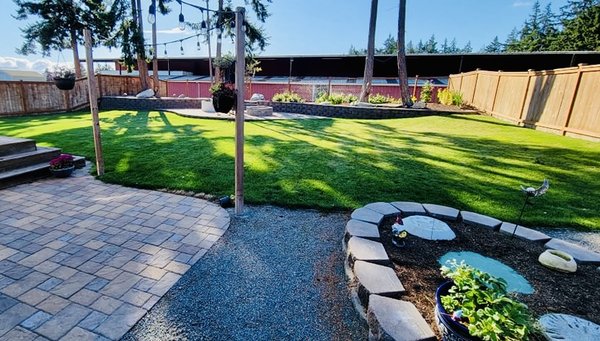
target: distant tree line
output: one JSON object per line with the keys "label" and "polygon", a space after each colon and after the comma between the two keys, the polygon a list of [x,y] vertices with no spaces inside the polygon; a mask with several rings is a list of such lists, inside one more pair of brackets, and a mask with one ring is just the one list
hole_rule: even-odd
{"label": "distant tree line", "polygon": [[[479,52],[488,53],[554,51],[600,51],[600,0],[569,0],[565,6],[561,7],[558,14],[553,12],[549,2],[543,9],[539,1],[535,1],[532,8],[532,12],[520,28],[513,29],[504,43],[497,36]],[[468,53],[473,52],[470,40],[464,47],[458,47],[456,37],[451,40],[446,39],[440,44],[433,35],[426,41],[419,40],[415,45],[411,40],[406,45],[406,53],[413,54],[439,54]],[[397,54],[397,40],[390,34],[384,41],[382,46],[375,48],[376,54]],[[365,55],[367,51],[351,46],[348,53],[352,55]]]}
{"label": "distant tree line", "polygon": [[600,0],[569,0],[565,6],[561,7],[558,14],[553,13],[550,2],[542,9],[539,1],[535,1],[531,13],[520,29],[514,28],[509,35],[505,43],[501,43],[496,35],[490,44],[485,47],[483,52],[516,52],[555,51],[600,51]]}
{"label": "distant tree line", "polygon": [[[445,54],[458,53],[468,53],[472,52],[472,49],[470,41],[463,47],[458,47],[456,38],[452,39],[449,43],[448,39],[444,39],[443,43],[440,45],[433,34],[428,40],[424,42],[420,39],[415,45],[412,40],[408,41],[406,45],[406,53],[413,54],[437,54],[441,53]],[[397,40],[390,34],[384,41],[382,46],[375,49],[376,54],[396,54],[398,50],[397,45]],[[365,55],[367,51],[366,49],[358,49],[351,45],[349,52],[349,55]]]}

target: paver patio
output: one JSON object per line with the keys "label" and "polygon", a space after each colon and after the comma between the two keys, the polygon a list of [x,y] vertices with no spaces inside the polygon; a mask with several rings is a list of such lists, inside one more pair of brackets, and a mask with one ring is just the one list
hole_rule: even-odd
{"label": "paver patio", "polygon": [[0,190],[0,340],[92,340],[119,339],[133,326],[224,233],[229,226],[230,220],[228,213],[215,204],[196,198],[106,184],[96,180],[85,169],[76,171],[72,177],[64,179],[50,179]]}

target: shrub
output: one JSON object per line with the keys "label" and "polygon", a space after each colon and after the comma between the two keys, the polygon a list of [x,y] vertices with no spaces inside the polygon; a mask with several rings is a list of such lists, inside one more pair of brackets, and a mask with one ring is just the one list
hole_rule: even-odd
{"label": "shrub", "polygon": [[526,340],[535,329],[534,320],[528,310],[526,305],[512,299],[506,291],[507,284],[505,280],[497,278],[463,263],[457,264],[455,260],[450,263],[450,267],[443,266],[441,270],[444,276],[452,279],[453,285],[446,296],[441,297],[442,304],[446,312],[461,316],[461,319],[467,322],[469,333],[484,340],[497,340],[500,334],[504,340]]}
{"label": "shrub", "polygon": [[432,96],[432,92],[433,88],[432,83],[429,81],[427,81],[423,86],[421,90],[420,97],[420,101],[423,102],[427,103],[431,101]]}
{"label": "shrub", "polygon": [[305,101],[303,99],[299,94],[292,92],[285,91],[281,93],[277,93],[273,96],[272,101],[277,102],[296,102],[300,103]]}
{"label": "shrub", "polygon": [[446,89],[442,90],[438,92],[438,99],[439,103],[446,105],[450,105],[461,106],[462,104],[462,97],[461,93],[457,91],[453,91],[446,88]]}
{"label": "shrub", "polygon": [[323,93],[316,99],[316,103],[319,103],[328,102],[332,104],[337,105],[345,103],[350,103],[355,102],[359,99],[357,97],[351,94],[335,93],[330,94],[324,93]]}
{"label": "shrub", "polygon": [[400,103],[401,101],[392,97],[388,95],[374,94],[376,95],[370,95],[368,99],[368,102],[372,104],[377,104],[396,103]]}

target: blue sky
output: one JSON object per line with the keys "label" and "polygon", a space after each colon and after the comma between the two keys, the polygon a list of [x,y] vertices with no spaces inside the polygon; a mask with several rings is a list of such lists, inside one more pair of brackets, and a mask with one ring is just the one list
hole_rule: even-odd
{"label": "blue sky", "polygon": [[[270,44],[260,55],[267,56],[298,55],[334,55],[347,53],[351,45],[360,48],[366,46],[370,6],[370,0],[274,0],[268,7],[272,14],[264,25]],[[497,35],[503,42],[512,29],[521,25],[530,13],[533,1],[521,0],[407,0],[406,39],[416,43],[421,39],[425,41],[433,34],[440,43],[446,38],[456,38],[459,46],[463,46],[470,41],[474,51],[478,51]],[[19,28],[28,22],[12,18],[17,9],[12,0],[2,0],[6,7],[0,15],[0,30],[2,34],[0,49],[0,67],[14,67],[40,69],[56,63],[71,60],[71,52],[54,53],[49,58],[39,55],[21,56],[14,51],[23,41]],[[395,35],[397,28],[398,0],[379,0],[376,46],[380,45],[389,34]],[[195,34],[189,30],[182,31],[177,28],[179,5],[173,4],[170,15],[158,17],[158,42],[178,40]],[[208,56],[205,44],[198,52],[195,38],[184,42],[185,57]],[[184,6],[183,11],[187,21],[199,21],[200,11]],[[119,57],[118,51],[100,48],[94,51],[94,57]],[[167,45],[169,57],[180,57],[180,43]],[[565,4],[567,0],[553,0],[552,5],[554,10]],[[230,40],[224,39],[224,50],[231,50],[233,46]],[[151,0],[142,0],[145,17]],[[205,4],[204,0],[187,0],[192,3]],[[164,46],[158,48],[160,57],[164,56]],[[234,6],[244,2],[240,0],[233,0]],[[211,6],[215,6],[216,0],[210,0]],[[550,1],[542,0],[542,7]],[[151,26],[146,23],[145,31]],[[80,55],[86,54],[82,48]]]}

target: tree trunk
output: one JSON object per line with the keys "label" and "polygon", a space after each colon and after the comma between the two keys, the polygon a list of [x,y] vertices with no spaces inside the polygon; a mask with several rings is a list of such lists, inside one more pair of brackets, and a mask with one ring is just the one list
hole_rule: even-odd
{"label": "tree trunk", "polygon": [[405,29],[406,7],[406,0],[399,0],[398,34],[397,45],[398,48],[397,61],[399,80],[400,93],[403,105],[406,107],[411,107],[413,103],[409,92],[407,71],[406,64],[405,41]]}
{"label": "tree trunk", "polygon": [[82,73],[80,61],[78,51],[78,44],[75,30],[71,30],[71,44],[73,53],[73,57],[75,73],[77,79],[81,78],[82,77]]}
{"label": "tree trunk", "polygon": [[[217,26],[221,25],[221,29],[217,29],[217,35],[216,56],[215,58],[220,64],[222,55],[222,18],[223,4],[223,0],[218,0],[218,13]],[[215,83],[219,83],[222,82],[222,71],[219,63],[215,67]]]}
{"label": "tree trunk", "polygon": [[142,90],[149,89],[148,68],[145,56],[145,51],[143,41],[143,21],[141,13],[141,0],[132,0],[132,12],[135,25],[136,24],[139,36],[139,38],[142,41],[137,42],[136,53],[137,51],[137,60],[140,83]]}
{"label": "tree trunk", "polygon": [[371,0],[371,10],[369,26],[369,33],[367,51],[366,62],[365,60],[364,78],[360,97],[359,102],[367,102],[370,94],[371,90],[373,75],[374,62],[375,42],[375,37],[377,14],[378,0]]}

